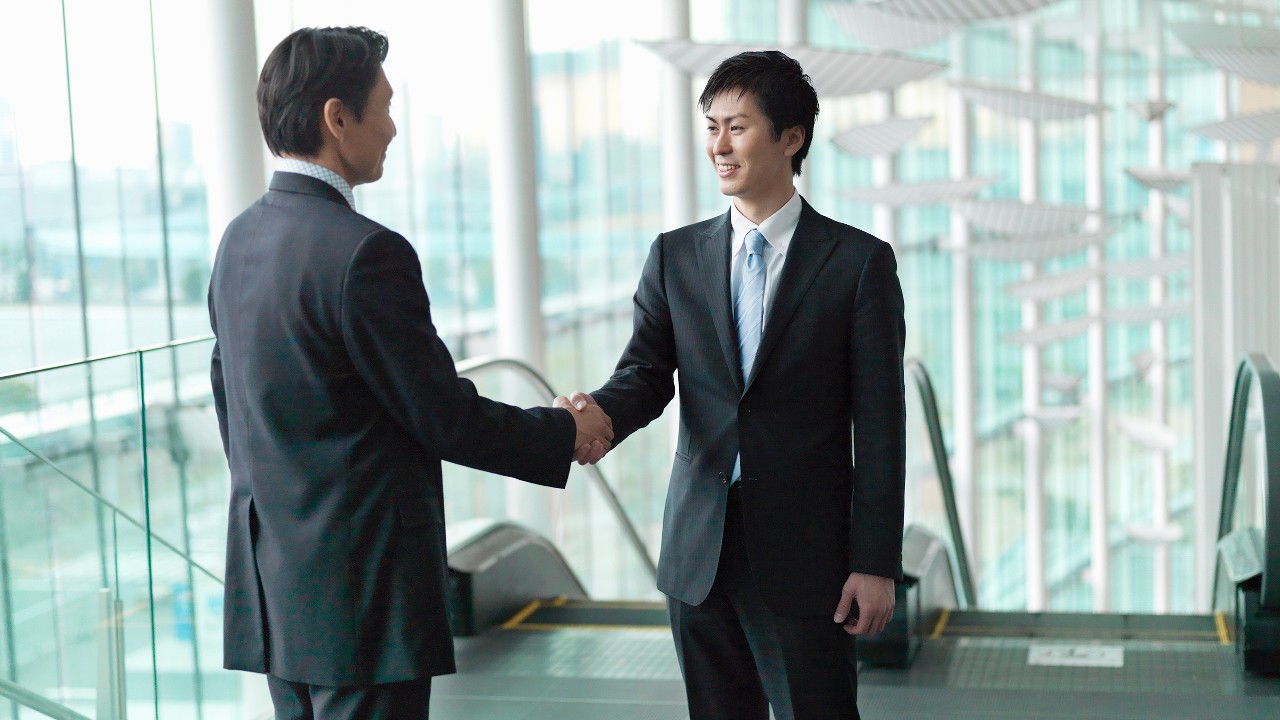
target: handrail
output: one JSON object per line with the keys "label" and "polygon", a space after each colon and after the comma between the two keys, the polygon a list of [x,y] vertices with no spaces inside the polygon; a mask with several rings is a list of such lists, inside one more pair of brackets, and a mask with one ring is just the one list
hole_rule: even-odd
{"label": "handrail", "polygon": [[[1280,608],[1280,376],[1264,353],[1248,353],[1240,362],[1236,375],[1226,452],[1218,540],[1230,533],[1237,499],[1243,454],[1244,430],[1252,380],[1257,378],[1261,398],[1265,461],[1266,499],[1263,534],[1264,558],[1260,607],[1275,609]],[[1212,598],[1217,596],[1218,573],[1214,572]]]}
{"label": "handrail", "polygon": [[214,334],[207,334],[122,351],[87,357],[82,359],[51,364],[8,373],[0,375],[0,381],[33,374],[62,369],[113,359],[180,347],[215,339]]}
{"label": "handrail", "polygon": [[[584,465],[583,467],[603,497],[633,548],[640,556],[651,579],[656,581],[657,575],[656,565],[652,559],[643,540],[601,470],[595,465]],[[541,391],[543,401],[549,404],[558,396],[545,378],[531,365],[515,359],[491,357],[476,357],[457,364],[457,375],[465,377],[470,374],[498,368],[512,369],[536,386]]]}
{"label": "handrail", "polygon": [[102,505],[113,511],[117,515],[147,534],[155,541],[176,554],[205,575],[219,584],[224,584],[224,580],[190,556],[162,537],[148,529],[145,523],[133,517],[126,511],[116,505],[99,493],[73,477],[54,462],[16,437],[4,427],[0,426],[0,434],[20,448],[27,452]]}
{"label": "handrail", "polygon": [[956,566],[964,596],[964,606],[972,608],[977,606],[977,597],[962,528],[959,519],[954,483],[951,473],[940,420],[935,392],[928,372],[922,361],[913,357],[905,361],[904,372],[914,380],[922,401],[925,422],[936,471],[946,507],[948,523],[952,539]]}
{"label": "handrail", "polygon": [[87,717],[9,680],[0,678],[0,695],[55,720],[91,720]]}

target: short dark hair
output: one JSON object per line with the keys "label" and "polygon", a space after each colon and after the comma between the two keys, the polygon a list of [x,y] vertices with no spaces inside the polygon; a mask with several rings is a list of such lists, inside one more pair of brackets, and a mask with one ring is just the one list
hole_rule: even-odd
{"label": "short dark hair", "polygon": [[287,36],[272,50],[263,66],[257,88],[258,113],[263,134],[269,149],[275,155],[315,156],[322,147],[321,118],[324,105],[331,97],[340,100],[360,121],[371,91],[377,82],[379,70],[388,53],[388,40],[386,36],[363,27],[301,28]]}
{"label": "short dark hair", "polygon": [[709,78],[699,99],[702,112],[708,112],[714,99],[723,93],[737,91],[740,95],[751,92],[760,110],[770,120],[774,141],[780,139],[782,131],[795,126],[801,126],[805,133],[803,147],[791,158],[793,175],[801,175],[801,165],[811,147],[816,119],[819,111],[818,98],[810,79],[798,62],[781,52],[772,50],[744,52],[722,61]]}

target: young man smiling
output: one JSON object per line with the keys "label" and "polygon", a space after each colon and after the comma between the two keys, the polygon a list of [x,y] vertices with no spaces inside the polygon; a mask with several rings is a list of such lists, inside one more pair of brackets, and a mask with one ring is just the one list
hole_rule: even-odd
{"label": "young man smiling", "polygon": [[894,580],[900,575],[903,520],[905,409],[903,378],[903,302],[892,249],[876,237],[818,214],[792,185],[811,146],[818,105],[816,94],[799,64],[779,51],[744,53],[724,61],[710,77],[699,101],[707,121],[706,152],[731,207],[720,216],[657,236],[634,297],[634,331],[611,379],[597,391],[558,399],[577,408],[597,404],[612,418],[616,444],[657,417],[676,392],[672,374],[680,370],[680,427],[665,511],[658,586],[666,595],[692,720],[767,720],[770,704],[778,720],[856,719],[856,636],[878,633],[894,611]]}

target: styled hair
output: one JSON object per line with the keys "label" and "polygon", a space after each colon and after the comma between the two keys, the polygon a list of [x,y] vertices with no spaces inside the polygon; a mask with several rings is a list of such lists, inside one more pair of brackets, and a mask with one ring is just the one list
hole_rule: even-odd
{"label": "styled hair", "polygon": [[815,123],[819,110],[818,98],[810,79],[798,62],[781,52],[771,50],[744,52],[722,61],[709,78],[698,101],[703,113],[708,112],[714,99],[721,94],[736,91],[740,97],[750,92],[760,110],[770,120],[774,141],[780,140],[783,130],[798,126],[804,130],[805,135],[802,147],[791,159],[793,175],[801,175],[801,166],[812,144]]}
{"label": "styled hair", "polygon": [[315,156],[322,145],[321,123],[324,104],[331,98],[339,99],[360,121],[382,64],[388,54],[388,40],[386,36],[363,27],[301,28],[284,38],[271,52],[264,63],[257,88],[258,115],[265,140],[273,155]]}

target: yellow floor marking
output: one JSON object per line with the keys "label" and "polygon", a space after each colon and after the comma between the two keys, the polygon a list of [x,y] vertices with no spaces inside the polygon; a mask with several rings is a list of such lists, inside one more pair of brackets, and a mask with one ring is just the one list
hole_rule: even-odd
{"label": "yellow floor marking", "polygon": [[1230,636],[1226,626],[1225,617],[1221,611],[1214,612],[1214,619],[1217,629],[1217,633],[1220,644],[1225,646],[1231,644]]}
{"label": "yellow floor marking", "polygon": [[533,600],[519,612],[503,624],[503,629],[511,629],[517,626],[539,608],[542,603],[538,600]]}
{"label": "yellow floor marking", "polygon": [[937,639],[941,637],[945,629],[949,619],[950,613],[950,609],[943,608],[939,618],[930,636],[931,639]]}

